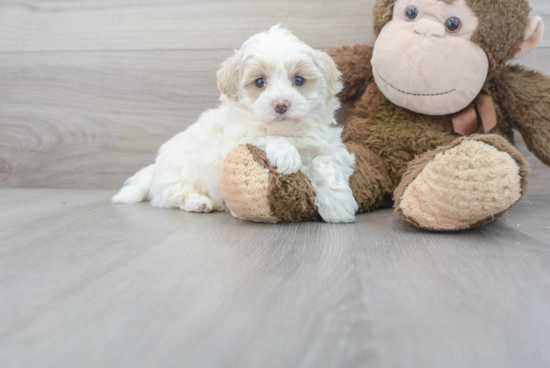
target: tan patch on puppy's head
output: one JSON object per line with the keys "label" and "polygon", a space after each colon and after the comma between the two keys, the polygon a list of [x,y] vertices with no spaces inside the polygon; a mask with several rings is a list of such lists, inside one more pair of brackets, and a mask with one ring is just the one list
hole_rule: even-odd
{"label": "tan patch on puppy's head", "polygon": [[218,71],[217,74],[217,78],[218,88],[222,94],[232,99],[236,100],[239,88],[240,80],[240,69],[242,62],[243,56],[243,52],[236,51],[235,54],[226,60]]}

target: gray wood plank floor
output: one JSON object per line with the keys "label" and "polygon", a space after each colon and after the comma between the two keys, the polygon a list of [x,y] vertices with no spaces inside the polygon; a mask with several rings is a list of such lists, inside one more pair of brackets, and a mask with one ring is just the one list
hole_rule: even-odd
{"label": "gray wood plank floor", "polygon": [[550,362],[550,198],[527,198],[502,220],[479,230],[454,234],[428,233],[416,230],[396,218],[390,209],[359,216],[355,225],[333,225],[317,222],[283,225],[256,224],[236,220],[226,213],[198,214],[156,209],[145,204],[122,206],[107,202],[114,191],[0,189],[0,367],[408,367],[514,367],[547,368]]}

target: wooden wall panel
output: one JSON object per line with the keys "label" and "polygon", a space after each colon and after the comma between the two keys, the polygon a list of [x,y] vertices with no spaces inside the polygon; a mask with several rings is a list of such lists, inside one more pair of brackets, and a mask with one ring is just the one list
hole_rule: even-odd
{"label": "wooden wall panel", "polygon": [[[301,35],[304,41],[316,47],[334,47],[345,44],[373,42],[372,11],[374,0],[344,0],[340,1],[326,0],[165,0],[48,0],[32,1],[0,1],[0,51],[135,50],[168,49],[200,49],[235,48],[250,35],[263,30],[274,24],[282,22]],[[532,0],[533,14],[539,14],[550,25],[550,3],[546,0]],[[542,46],[550,46],[550,40],[546,37]]]}
{"label": "wooden wall panel", "polygon": [[[0,186],[21,187],[116,188],[131,174],[154,159],[155,152],[163,142],[195,121],[204,110],[217,106],[218,94],[214,73],[222,61],[250,35],[284,18],[296,35],[317,47],[327,49],[338,45],[372,41],[372,0],[339,2],[285,0],[277,3],[269,1],[206,1],[202,2],[151,0],[71,1],[28,1],[24,3],[0,1],[0,71]],[[519,145],[533,167],[532,194],[550,196],[550,170],[524,148],[520,139]],[[542,47],[520,62],[550,76],[550,47]],[[550,3],[538,0],[533,2],[534,13],[544,15],[550,25]],[[294,10],[289,13],[285,7],[292,6]],[[542,43],[550,45],[549,36]]]}
{"label": "wooden wall panel", "polygon": [[238,48],[248,37],[281,22],[300,34],[304,41],[315,47],[334,47],[344,44],[372,42],[373,36],[372,1],[294,0],[118,0],[59,1],[48,0],[44,1],[0,1],[0,51],[18,51],[117,50],[230,49]]}
{"label": "wooden wall panel", "polygon": [[230,50],[192,51],[175,51],[0,54],[0,102],[0,185],[15,187],[58,187],[111,188],[119,186],[131,173],[154,160],[155,153],[162,143],[195,121],[203,110],[217,106],[219,95],[214,72]]}

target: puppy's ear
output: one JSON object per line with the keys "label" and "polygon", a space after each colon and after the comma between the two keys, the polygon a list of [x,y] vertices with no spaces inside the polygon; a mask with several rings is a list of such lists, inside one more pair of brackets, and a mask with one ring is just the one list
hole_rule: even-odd
{"label": "puppy's ear", "polygon": [[227,96],[232,99],[236,100],[238,93],[240,76],[239,69],[241,65],[243,57],[242,53],[236,50],[235,54],[228,59],[222,64],[221,69],[217,73],[217,79],[218,87],[221,93]]}
{"label": "puppy's ear", "polygon": [[343,86],[340,80],[341,73],[339,71],[336,64],[332,58],[326,53],[321,51],[316,51],[317,55],[315,62],[318,68],[321,72],[324,75],[329,93],[329,98],[333,97],[339,93],[342,90]]}

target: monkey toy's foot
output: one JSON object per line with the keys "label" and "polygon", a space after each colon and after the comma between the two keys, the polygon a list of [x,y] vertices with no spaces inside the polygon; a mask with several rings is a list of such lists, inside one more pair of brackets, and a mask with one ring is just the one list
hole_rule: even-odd
{"label": "monkey toy's foot", "polygon": [[300,171],[294,174],[284,175],[277,173],[274,168],[270,165],[265,153],[260,149],[251,145],[236,147],[229,154],[224,162],[221,172],[221,185],[225,201],[233,216],[244,220],[273,223],[284,222],[296,222],[321,219],[315,202],[315,192],[308,178]]}
{"label": "monkey toy's foot", "polygon": [[527,188],[529,168],[527,163],[516,148],[503,138],[497,135],[476,135],[457,139],[450,145],[424,154],[411,163],[399,186],[394,192],[395,208],[398,215],[417,227],[435,231],[456,231],[480,227],[501,217],[523,197]]}

